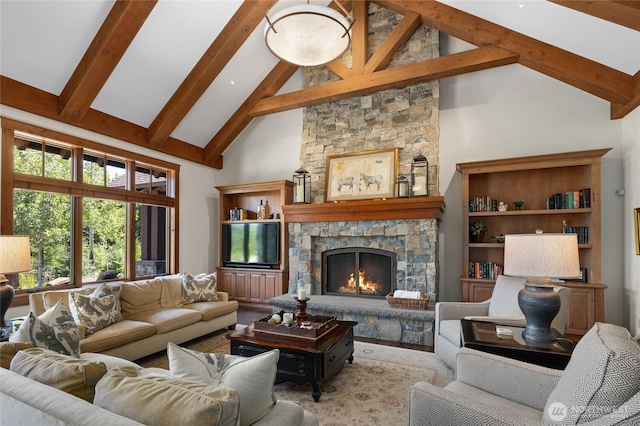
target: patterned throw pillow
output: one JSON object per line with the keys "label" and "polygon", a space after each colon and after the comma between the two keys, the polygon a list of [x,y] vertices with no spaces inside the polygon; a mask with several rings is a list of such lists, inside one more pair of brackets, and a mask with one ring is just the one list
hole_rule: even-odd
{"label": "patterned throw pillow", "polygon": [[218,300],[216,289],[217,283],[216,274],[201,274],[194,277],[189,274],[185,274],[183,278],[183,286],[184,304],[199,302],[216,301]]}
{"label": "patterned throw pillow", "polygon": [[238,394],[240,401],[240,411],[239,420],[240,426],[253,424],[269,412],[277,401],[273,391],[280,351],[276,349],[251,357],[245,357],[230,355],[204,353],[180,347],[172,343],[168,343],[167,352],[172,377],[184,380],[203,382],[209,385],[234,389]]}
{"label": "patterned throw pillow", "polygon": [[87,334],[95,333],[111,324],[124,320],[119,308],[118,298],[108,285],[104,284],[99,287],[90,295],[83,294],[80,292],[72,292],[69,298],[72,305],[72,311],[77,321],[85,325]]}
{"label": "patterned throw pillow", "polygon": [[20,342],[29,343],[35,347],[52,350],[58,353],[72,356],[76,358],[80,356],[80,340],[78,327],[72,315],[62,301],[58,301],[54,306],[46,311],[37,318],[32,312],[26,321],[23,322],[18,331],[9,339],[13,342]]}

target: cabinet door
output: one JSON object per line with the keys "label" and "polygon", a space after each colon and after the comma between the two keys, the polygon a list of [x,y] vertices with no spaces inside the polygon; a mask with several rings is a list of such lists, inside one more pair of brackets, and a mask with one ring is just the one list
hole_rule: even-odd
{"label": "cabinet door", "polygon": [[236,285],[235,272],[229,271],[223,271],[220,275],[221,278],[219,283],[220,285],[220,290],[229,294],[229,300],[235,300],[236,296]]}
{"label": "cabinet door", "polygon": [[249,274],[248,291],[248,300],[252,302],[262,303],[264,300],[264,290],[265,274],[262,272],[254,272]]}
{"label": "cabinet door", "polygon": [[494,286],[494,282],[471,282],[463,281],[463,302],[481,302],[487,300],[491,298]]}
{"label": "cabinet door", "polygon": [[572,287],[569,309],[569,314],[565,331],[565,334],[572,334],[583,335],[595,324],[594,309],[595,303],[594,290],[589,288],[578,288]]}
{"label": "cabinet door", "polygon": [[235,300],[242,301],[249,301],[248,277],[246,272],[242,271],[234,272],[235,278]]}
{"label": "cabinet door", "polygon": [[266,273],[264,277],[265,277],[264,288],[264,302],[266,302],[271,298],[275,297],[281,294],[280,287],[281,277],[280,279],[280,274],[276,273]]}

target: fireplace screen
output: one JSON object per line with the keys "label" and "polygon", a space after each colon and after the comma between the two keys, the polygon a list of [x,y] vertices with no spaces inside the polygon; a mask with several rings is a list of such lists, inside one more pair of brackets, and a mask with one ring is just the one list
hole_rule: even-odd
{"label": "fireplace screen", "polygon": [[323,266],[322,284],[324,294],[355,296],[384,297],[395,289],[396,271],[396,254],[389,251],[365,248],[345,248],[325,251],[322,256]]}

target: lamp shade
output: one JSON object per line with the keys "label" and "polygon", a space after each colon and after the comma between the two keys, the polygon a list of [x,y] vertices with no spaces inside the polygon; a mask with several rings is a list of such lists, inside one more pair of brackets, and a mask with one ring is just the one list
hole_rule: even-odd
{"label": "lamp shade", "polygon": [[572,278],[579,278],[580,274],[577,234],[541,233],[543,234],[509,234],[505,236],[504,259],[504,274],[517,277]]}
{"label": "lamp shade", "polygon": [[0,274],[7,274],[27,271],[31,269],[31,260],[29,240],[29,236],[0,236]]}
{"label": "lamp shade", "polygon": [[349,48],[351,24],[347,18],[339,12],[328,7],[306,4],[302,4],[286,8],[276,13],[271,17],[267,16],[267,24],[265,28],[265,42],[270,51],[279,58],[293,64],[303,66],[315,66],[325,64],[341,56]]}

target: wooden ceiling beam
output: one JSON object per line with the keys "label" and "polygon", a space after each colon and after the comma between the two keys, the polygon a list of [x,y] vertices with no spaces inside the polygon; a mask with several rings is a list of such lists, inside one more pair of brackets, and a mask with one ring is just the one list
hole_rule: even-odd
{"label": "wooden ceiling beam", "polygon": [[477,46],[495,45],[519,54],[519,63],[551,77],[613,103],[625,105],[630,101],[633,95],[633,77],[622,72],[508,29],[436,1],[394,0],[394,4],[421,15],[423,24],[431,27]]}
{"label": "wooden ceiling beam", "polygon": [[473,50],[437,58],[421,62],[353,77],[342,81],[338,81],[260,100],[249,113],[253,117],[304,107],[321,103],[339,100],[351,97],[369,94],[383,90],[405,87],[414,84],[515,63],[518,61],[518,54],[491,45]]}
{"label": "wooden ceiling beam", "polygon": [[387,66],[399,49],[403,46],[405,42],[409,40],[421,24],[420,16],[414,12],[408,11],[401,21],[396,26],[391,33],[374,53],[365,66],[365,73],[371,73],[383,69]]}
{"label": "wooden ceiling beam", "polygon": [[59,100],[59,113],[63,117],[80,121],[86,113],[126,51],[132,41],[155,6],[158,0],[135,1],[131,0],[117,0],[60,95]]}
{"label": "wooden ceiling beam", "polygon": [[629,103],[623,105],[611,104],[611,119],[620,119],[625,117],[629,113],[639,106],[640,106],[640,70],[633,76],[634,82],[634,95],[632,99]]}
{"label": "wooden ceiling beam", "polygon": [[640,2],[636,0],[595,0],[586,1],[580,0],[548,0],[554,3],[616,24],[638,31],[640,31]]}
{"label": "wooden ceiling beam", "polygon": [[[4,76],[0,76],[0,104],[11,107],[67,124],[140,146],[149,148],[146,142],[146,129],[142,127],[110,115],[91,109],[79,120],[62,117],[58,113],[59,97],[54,95]],[[221,163],[203,161],[203,149],[190,144],[170,137],[167,143],[154,149],[157,151],[214,168],[221,168]]]}
{"label": "wooden ceiling beam", "polygon": [[148,146],[157,147],[165,143],[173,132],[243,44],[262,20],[266,12],[277,3],[277,0],[263,0],[259,1],[245,0],[227,24],[213,42],[148,128]]}
{"label": "wooden ceiling beam", "polygon": [[352,11],[353,19],[351,47],[352,59],[352,67],[351,65],[353,75],[360,75],[364,73],[365,65],[368,59],[368,1],[360,1],[352,1]]}
{"label": "wooden ceiling beam", "polygon": [[222,158],[222,154],[224,151],[253,119],[247,114],[256,104],[260,99],[275,95],[291,77],[299,67],[284,61],[280,61],[233,115],[223,126],[210,142],[205,146],[203,155],[204,161],[211,162],[215,162]]}

